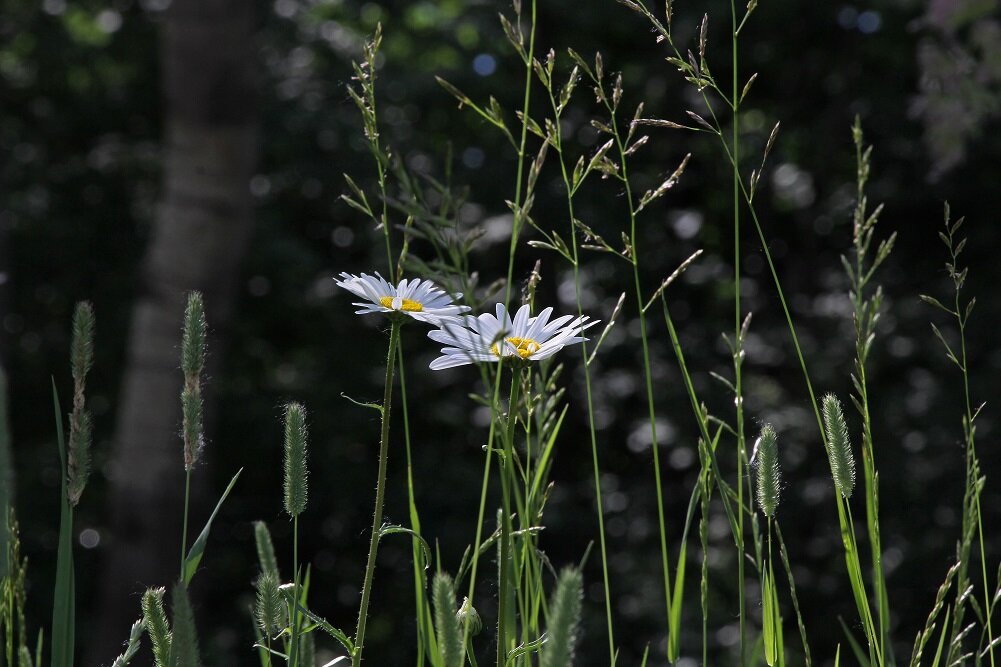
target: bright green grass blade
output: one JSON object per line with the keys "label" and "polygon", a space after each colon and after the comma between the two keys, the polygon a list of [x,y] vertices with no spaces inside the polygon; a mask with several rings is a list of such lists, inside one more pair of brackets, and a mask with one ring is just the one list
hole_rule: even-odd
{"label": "bright green grass blade", "polygon": [[61,411],[57,389],[53,377],[52,384],[57,436],[57,443],[61,466],[60,522],[54,595],[53,601],[51,663],[52,667],[72,667],[73,659],[75,624],[75,589],[72,545],[73,517],[67,494],[67,473],[66,452]]}
{"label": "bright green grass blade", "polygon": [[835,658],[834,667],[839,667],[840,661],[840,644],[838,644]]}
{"label": "bright green grass blade", "polygon": [[777,611],[777,597],[775,593],[774,576],[770,568],[762,574],[762,637],[766,664],[772,667],[777,663],[777,635],[780,629],[776,627]]}
{"label": "bright green grass blade", "polygon": [[235,485],[236,482],[242,472],[242,467],[232,478],[219,500],[201,532],[191,547],[184,561],[184,572],[183,581],[185,585],[189,584],[195,573],[202,558],[203,557],[212,523],[216,517],[222,505]]}
{"label": "bright green grass blade", "polygon": [[675,575],[672,604],[669,619],[668,658],[669,662],[673,663],[677,661],[680,654],[681,615],[687,556],[686,544],[683,542],[679,550],[678,563]]}

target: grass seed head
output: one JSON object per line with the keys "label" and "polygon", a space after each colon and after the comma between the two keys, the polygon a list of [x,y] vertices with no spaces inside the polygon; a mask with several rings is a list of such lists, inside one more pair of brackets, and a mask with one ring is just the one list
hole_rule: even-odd
{"label": "grass seed head", "polygon": [[296,517],[304,511],[307,503],[308,494],[307,445],[306,410],[301,404],[293,402],[287,405],[285,411],[285,478],[284,482],[285,508],[290,516]]}
{"label": "grass seed head", "polygon": [[827,438],[828,455],[835,485],[844,498],[851,498],[855,481],[855,463],[851,448],[846,421],[844,417],[840,401],[832,394],[826,394],[822,400],[822,410]]}

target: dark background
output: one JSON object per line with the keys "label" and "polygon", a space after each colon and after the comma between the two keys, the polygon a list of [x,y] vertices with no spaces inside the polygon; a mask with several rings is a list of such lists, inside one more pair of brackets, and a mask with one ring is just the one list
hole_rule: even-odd
{"label": "dark background", "polygon": [[[495,94],[512,118],[521,96],[522,69],[495,17],[508,4],[468,0],[381,2],[256,2],[252,48],[259,158],[245,193],[254,206],[253,237],[240,265],[232,317],[210,342],[209,431],[204,464],[195,470],[198,527],[227,480],[242,465],[244,474],[216,523],[195,587],[202,646],[209,665],[252,664],[253,519],[269,522],[288,576],[291,527],[281,508],[281,405],[294,398],[310,409],[312,486],[301,549],[313,566],[313,607],[337,626],[353,628],[368,536],[378,431],[375,415],[340,398],[376,399],[382,387],[385,322],[357,316],[330,279],[340,271],[386,270],[382,242],[370,225],[339,200],[347,170],[374,195],[372,166],[346,86],[364,40],[380,21],[386,30],[378,81],[383,139],[414,171],[442,177],[450,146],[455,188],[470,188],[462,221],[489,229],[471,258],[484,286],[506,273],[506,206],[514,191],[514,157],[501,135],[456,103],[433,79],[442,74],[478,101]],[[759,71],[742,119],[747,175],[776,119],[783,124],[757,202],[818,391],[849,392],[854,333],[839,256],[850,247],[855,168],[849,127],[857,114],[875,151],[869,201],[887,203],[876,235],[899,234],[896,250],[878,276],[887,296],[870,372],[886,568],[899,654],[907,654],[954,553],[963,480],[960,378],[930,333],[930,319],[952,336],[951,324],[918,299],[919,292],[950,297],[939,230],[944,200],[967,219],[968,294],[980,297],[968,335],[974,402],[988,401],[976,431],[988,484],[982,504],[992,571],[1001,552],[995,393],[1001,356],[993,342],[998,313],[997,212],[1001,203],[1001,30],[996,2],[881,0],[858,4],[763,1],[742,34],[742,78]],[[96,472],[77,512],[77,531],[94,530],[77,550],[80,649],[86,664],[109,664],[129,627],[85,645],[96,633],[106,560],[117,542],[110,520],[115,475],[109,477],[132,306],[149,284],[142,270],[161,198],[169,104],[164,103],[161,36],[172,9],[167,1],[7,1],[0,19],[0,255],[3,362],[9,377],[20,518],[29,567],[31,628],[48,627],[57,530],[59,481],[49,377],[69,396],[68,334],[74,301],[91,299],[98,314],[97,360],[88,388],[95,421]],[[748,423],[770,420],[780,431],[785,490],[780,512],[815,657],[823,665],[843,638],[835,618],[855,618],[841,554],[826,462],[757,237],[746,226],[741,243],[746,308],[755,312],[744,368]],[[652,128],[632,167],[639,190],[654,186],[690,151],[693,159],[680,185],[640,218],[641,259],[647,291],[698,247],[706,254],[669,293],[697,388],[715,413],[730,417],[732,400],[707,372],[731,372],[720,333],[732,330],[732,233],[729,168],[711,136]],[[596,393],[620,664],[637,664],[647,642],[661,665],[664,633],[656,517],[635,308],[628,307],[596,366]],[[440,547],[444,568],[454,570],[474,530],[485,429],[467,396],[475,371],[426,372],[435,350],[414,325],[404,329],[418,499],[427,538]],[[646,114],[682,122],[698,103],[640,16],[614,2],[540,2],[538,49],[556,48],[562,80],[569,69],[566,46],[590,57],[600,48],[608,69],[623,72],[626,108],[645,100]],[[597,531],[580,369],[569,376],[572,408],[559,444],[543,545],[555,565],[577,562]],[[670,531],[675,542],[697,467],[696,433],[662,321],[653,316],[651,332]],[[382,543],[366,657],[374,664],[407,664],[414,639],[409,543],[403,537]],[[721,512],[711,521],[711,643],[722,665],[731,659],[736,631],[735,556]],[[676,3],[675,32],[689,46],[704,12],[710,12],[709,60],[719,80],[729,81],[728,4]],[[629,281],[626,264],[595,254],[585,259],[585,310],[604,320]],[[579,197],[579,218],[613,240],[628,223],[618,185],[595,178]],[[552,254],[521,245],[515,272],[519,282],[542,259],[540,300],[572,309],[568,267]],[[587,562],[586,628],[577,663],[598,666],[607,658],[597,553]],[[575,156],[596,146],[594,96],[582,84],[567,118]],[[387,519],[406,522],[406,481],[398,413],[391,452]],[[566,229],[558,169],[545,169],[534,214],[547,228]],[[698,652],[698,549],[690,551],[685,655]],[[125,618],[137,618],[140,583],[124,583],[133,594],[119,602]],[[173,555],[177,532],[164,529],[158,544]],[[488,629],[493,620],[487,585],[479,598]],[[799,644],[789,622],[786,644]]]}

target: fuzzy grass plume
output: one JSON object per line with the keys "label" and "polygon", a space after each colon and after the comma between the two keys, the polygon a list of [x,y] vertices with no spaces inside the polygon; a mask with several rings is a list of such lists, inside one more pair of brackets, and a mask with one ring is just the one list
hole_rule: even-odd
{"label": "fuzzy grass plume", "polygon": [[262,632],[269,638],[277,636],[285,626],[287,609],[280,588],[280,583],[273,573],[269,571],[262,571],[256,582],[255,618]]}
{"label": "fuzzy grass plume", "polygon": [[583,580],[581,572],[575,568],[566,568],[559,575],[555,589],[550,600],[547,633],[549,638],[542,654],[541,667],[569,667],[572,663],[582,610]]}
{"label": "fuzzy grass plume", "polygon": [[293,517],[300,515],[305,509],[308,497],[307,444],[306,411],[301,404],[293,402],[287,405],[285,411],[285,437],[284,498],[286,512]]}
{"label": "fuzzy grass plume", "polygon": [[855,463],[851,448],[846,421],[843,414],[841,403],[834,394],[826,394],[822,400],[822,410],[827,438],[828,454],[835,486],[845,499],[851,498],[855,482]]}
{"label": "fuzzy grass plume", "polygon": [[194,291],[189,293],[184,318],[182,345],[182,370],[184,378],[184,385],[182,391],[182,401],[184,456],[185,469],[190,471],[197,462],[203,443],[203,402],[201,394],[201,376],[204,366],[207,332],[203,298],[200,292]]}
{"label": "fuzzy grass plume", "polygon": [[168,667],[170,663],[172,636],[163,604],[165,588],[147,589],[142,598],[143,621],[151,642],[156,667]]}
{"label": "fuzzy grass plume", "polygon": [[462,667],[463,661],[463,643],[462,632],[459,619],[456,614],[455,603],[455,588],[451,577],[443,572],[438,572],[434,577],[432,595],[439,650],[442,658],[442,667]]}
{"label": "fuzzy grass plume", "polygon": [[778,460],[776,432],[771,424],[765,424],[762,428],[755,448],[756,452],[756,466],[757,498],[759,506],[766,517],[770,518],[774,517],[780,498],[781,475]]}
{"label": "fuzzy grass plume", "polygon": [[176,581],[172,590],[172,602],[173,634],[170,653],[170,667],[197,667],[201,666],[197,637],[196,625],[193,611],[185,584]]}
{"label": "fuzzy grass plume", "polygon": [[74,315],[71,348],[71,367],[74,384],[73,407],[69,420],[70,424],[68,447],[67,472],[68,479],[67,492],[70,503],[74,506],[78,504],[87,482],[90,471],[90,452],[92,436],[92,420],[90,412],[85,408],[85,397],[86,377],[92,366],[94,353],[93,348],[95,325],[95,317],[92,305],[85,301],[77,304]]}

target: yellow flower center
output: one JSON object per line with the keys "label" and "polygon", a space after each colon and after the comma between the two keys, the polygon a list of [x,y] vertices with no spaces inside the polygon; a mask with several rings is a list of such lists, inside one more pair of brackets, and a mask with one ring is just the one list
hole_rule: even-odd
{"label": "yellow flower center", "polygon": [[[541,346],[538,342],[529,338],[513,337],[509,337],[504,340],[512,345],[516,348],[516,352],[523,360],[539,350]],[[498,345],[496,343],[491,346],[491,352],[500,358],[501,354]]]}
{"label": "yellow flower center", "polygon": [[[408,312],[422,312],[423,308],[422,304],[416,301],[404,298],[403,297],[400,310]],[[393,309],[393,297],[380,297],[380,303],[384,308]]]}

